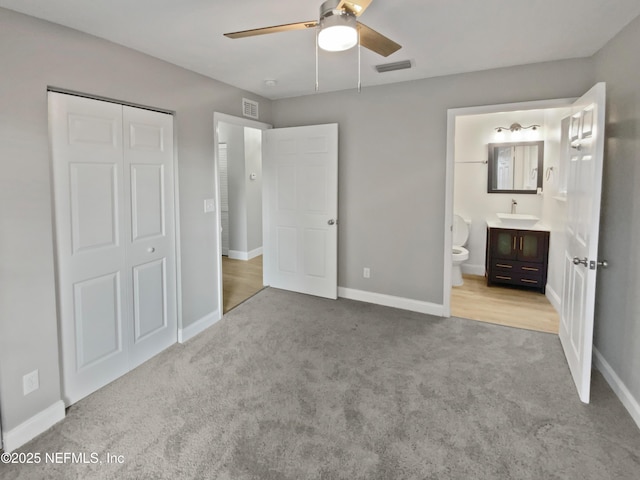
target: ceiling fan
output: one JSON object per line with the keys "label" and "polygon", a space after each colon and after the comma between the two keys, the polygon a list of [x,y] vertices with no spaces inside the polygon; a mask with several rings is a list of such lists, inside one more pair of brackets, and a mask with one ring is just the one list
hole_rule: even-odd
{"label": "ceiling fan", "polygon": [[279,25],[229,33],[224,33],[226,37],[235,39],[279,32],[308,29],[318,27],[318,47],[328,51],[339,51],[346,50],[356,45],[359,41],[360,45],[385,57],[390,55],[400,49],[401,45],[356,20],[365,10],[371,4],[372,0],[328,0],[321,4],[319,20]]}

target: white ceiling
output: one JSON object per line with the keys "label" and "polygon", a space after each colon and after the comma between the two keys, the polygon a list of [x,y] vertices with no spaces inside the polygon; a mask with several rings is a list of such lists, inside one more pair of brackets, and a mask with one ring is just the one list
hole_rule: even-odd
{"label": "white ceiling", "polygon": [[[294,31],[234,40],[224,37],[222,33],[280,24],[316,20],[321,0],[0,0],[0,6],[70,27],[134,49],[202,74],[272,99],[312,94],[315,86],[315,38],[313,31]],[[366,86],[553,60],[591,56],[640,13],[639,0],[374,0],[359,20],[402,45],[402,49],[386,58],[362,48],[362,86]],[[357,49],[339,53],[320,53],[320,92],[355,88],[357,84]],[[411,59],[413,69],[378,74],[373,65]],[[276,87],[265,87],[264,79],[277,79]]]}

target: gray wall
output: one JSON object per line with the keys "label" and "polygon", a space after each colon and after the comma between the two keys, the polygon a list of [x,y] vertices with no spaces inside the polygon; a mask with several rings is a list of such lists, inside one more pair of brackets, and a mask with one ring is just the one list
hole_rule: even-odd
{"label": "gray wall", "polygon": [[636,402],[640,402],[640,295],[640,247],[640,93],[640,56],[637,48],[640,43],[640,16],[633,21],[595,56],[596,80],[607,82],[607,118],[599,256],[609,261],[610,267],[598,274],[596,310],[595,346],[635,398]]}
{"label": "gray wall", "polygon": [[[215,311],[217,284],[215,245],[218,235],[214,216],[203,214],[203,200],[214,196],[213,167],[213,111],[241,116],[241,97],[260,101],[261,120],[270,121],[270,101],[131,50],[82,33],[0,8],[0,160],[2,167],[0,178],[0,399],[3,429],[10,430],[60,399],[51,209],[50,166],[47,119],[47,85],[175,111],[179,165],[183,327]],[[40,371],[40,389],[26,396],[22,396],[22,376],[35,369]]]}
{"label": "gray wall", "polygon": [[[353,90],[274,101],[273,116],[276,127],[339,122],[339,286],[442,304],[443,255],[447,110],[453,108],[579,96],[593,85],[592,62],[588,59],[546,63],[429,79],[392,85],[364,88],[360,94]],[[362,267],[371,267],[371,279],[363,279]]]}

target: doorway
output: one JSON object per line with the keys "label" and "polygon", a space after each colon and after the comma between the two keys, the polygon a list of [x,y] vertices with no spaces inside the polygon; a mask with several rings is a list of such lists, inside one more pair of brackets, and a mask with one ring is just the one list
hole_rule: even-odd
{"label": "doorway", "polygon": [[220,240],[219,245],[219,268],[222,273],[219,291],[219,303],[224,314],[263,289],[262,259],[263,249],[262,220],[262,131],[272,127],[267,124],[215,112],[214,118],[216,169],[219,197]]}
{"label": "doorway", "polygon": [[[445,312],[450,315],[481,321],[557,334],[558,330],[562,287],[562,254],[564,246],[564,215],[567,203],[563,197],[563,168],[560,161],[562,148],[561,139],[562,119],[570,113],[571,99],[545,101],[449,110],[448,129],[446,217],[448,223],[454,214],[463,218],[468,225],[469,237],[465,248],[469,249],[469,259],[462,265],[463,285],[451,287],[452,264],[450,250],[446,249],[444,284],[445,300]],[[550,233],[548,270],[544,295],[531,289],[499,285],[488,287],[485,275],[487,252],[487,222],[500,212],[512,212],[515,207],[517,213],[530,214],[540,219],[539,226],[545,226]],[[542,191],[528,194],[513,192],[487,194],[488,174],[488,143],[527,142],[544,141],[545,160],[542,172],[535,172],[542,177]],[[515,123],[525,126],[537,125],[539,127],[512,131],[507,127]],[[446,225],[445,238],[446,245],[452,245],[451,225]]]}

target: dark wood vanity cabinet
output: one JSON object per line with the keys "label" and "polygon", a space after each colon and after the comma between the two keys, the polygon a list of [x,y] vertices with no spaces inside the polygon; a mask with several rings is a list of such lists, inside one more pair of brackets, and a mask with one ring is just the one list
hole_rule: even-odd
{"label": "dark wood vanity cabinet", "polygon": [[487,227],[486,277],[488,285],[499,284],[507,284],[535,288],[544,294],[546,285],[549,243],[549,232],[545,231],[523,230]]}

